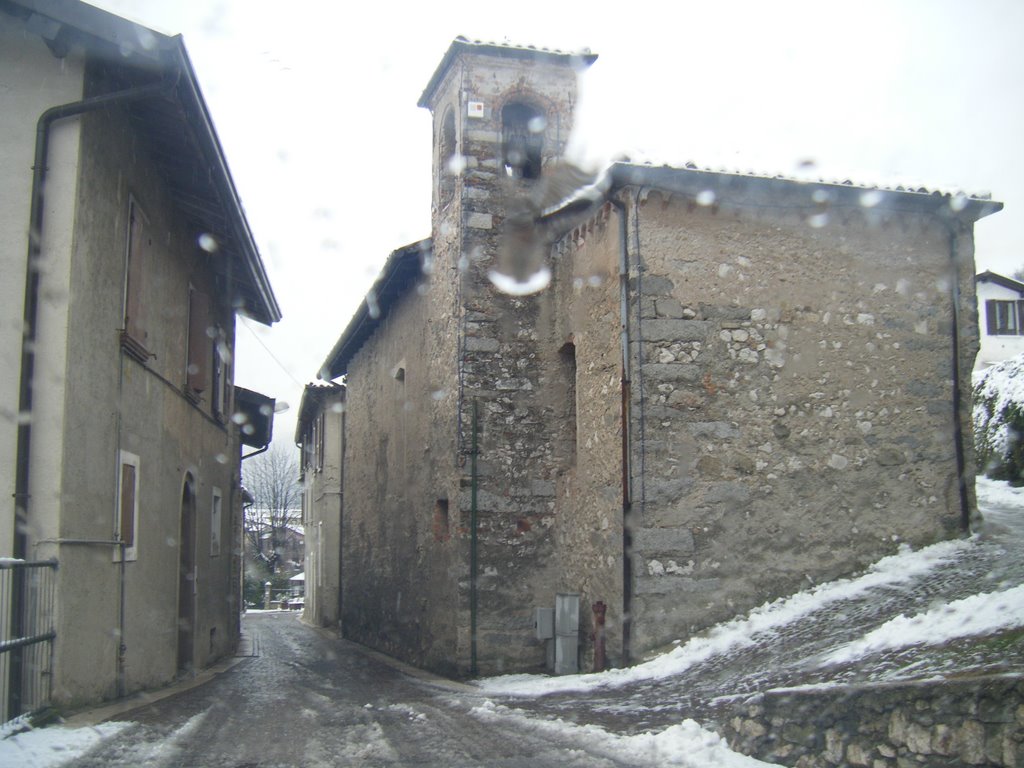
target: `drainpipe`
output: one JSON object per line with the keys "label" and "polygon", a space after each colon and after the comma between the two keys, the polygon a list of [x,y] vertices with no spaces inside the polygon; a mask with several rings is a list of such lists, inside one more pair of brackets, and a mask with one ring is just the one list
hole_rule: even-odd
{"label": "drainpipe", "polygon": [[478,624],[478,511],[477,507],[478,481],[477,465],[478,447],[478,401],[474,398],[472,412],[471,474],[470,543],[470,626],[471,631],[470,668],[471,676],[476,676],[478,672],[478,650],[477,646]]}
{"label": "drainpipe", "polygon": [[960,502],[960,526],[963,533],[970,533],[971,516],[966,473],[966,462],[963,443],[964,435],[961,404],[962,400],[961,390],[962,378],[960,355],[960,279],[958,238],[955,224],[940,220],[946,227],[949,239],[949,248],[952,277],[951,297],[952,305],[952,375],[953,379],[952,398],[954,437],[956,460],[958,489]]}
{"label": "drainpipe", "polygon": [[[33,402],[33,384],[40,281],[40,265],[44,212],[44,187],[46,176],[50,130],[54,122],[125,102],[158,96],[169,91],[174,83],[163,81],[157,84],[135,87],[52,107],[42,112],[37,122],[31,191],[23,314],[23,333],[19,390],[14,502],[14,523],[13,556],[18,559],[26,559],[28,546],[28,526],[30,502],[31,437]],[[20,584],[14,582],[11,603],[11,625],[16,637],[22,633],[23,625]],[[12,682],[12,687],[20,687],[22,656],[21,648],[11,652]],[[125,576],[122,557],[120,580],[121,599],[119,628],[123,644]],[[11,690],[11,700],[20,699],[20,691]],[[122,651],[119,647],[119,670],[121,666]],[[124,684],[119,671],[119,690]]]}
{"label": "drainpipe", "polygon": [[44,207],[43,203],[50,128],[57,121],[124,102],[156,96],[168,92],[170,85],[163,83],[141,86],[49,108],[40,115],[37,124],[30,207],[30,216],[24,299],[23,334],[19,396],[16,462],[14,556],[23,559],[27,551],[27,527],[29,504],[31,421],[33,405],[32,384],[34,370],[40,275],[39,261],[41,253]]}
{"label": "drainpipe", "polygon": [[629,274],[628,253],[628,218],[626,206],[617,198],[608,198],[618,215],[620,240],[619,249],[620,313],[621,335],[621,398],[622,510],[623,538],[622,561],[623,569],[622,628],[622,664],[630,664],[631,650],[632,552],[632,525],[631,514],[632,492],[631,455],[631,380],[628,287]]}

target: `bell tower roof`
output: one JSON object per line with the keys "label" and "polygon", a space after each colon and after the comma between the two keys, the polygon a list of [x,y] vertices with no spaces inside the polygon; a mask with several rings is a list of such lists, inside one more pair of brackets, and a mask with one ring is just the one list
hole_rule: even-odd
{"label": "bell tower roof", "polygon": [[486,55],[508,58],[529,60],[553,64],[561,64],[579,70],[589,67],[599,57],[588,49],[572,52],[529,46],[518,46],[507,43],[472,41],[459,35],[453,41],[429,81],[418,102],[419,107],[431,108],[437,90],[453,63],[461,54]]}

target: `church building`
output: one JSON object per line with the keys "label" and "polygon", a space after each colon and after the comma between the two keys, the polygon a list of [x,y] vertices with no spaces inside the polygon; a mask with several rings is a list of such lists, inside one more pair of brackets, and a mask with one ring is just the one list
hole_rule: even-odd
{"label": "church building", "polygon": [[1002,207],[988,199],[704,170],[615,163],[592,178],[561,160],[573,124],[578,76],[597,56],[455,39],[418,102],[433,115],[433,195],[431,236],[393,250],[373,288],[326,358],[321,378],[346,384],[337,585],[341,629],[346,637],[430,669],[457,676],[543,670],[550,641],[538,638],[537,609],[554,607],[558,595],[579,595],[577,650],[581,670],[624,665],[774,598],[857,571],[905,543],[915,547],[966,534],[976,513],[969,411],[970,374],[978,344],[974,293],[973,222]]}

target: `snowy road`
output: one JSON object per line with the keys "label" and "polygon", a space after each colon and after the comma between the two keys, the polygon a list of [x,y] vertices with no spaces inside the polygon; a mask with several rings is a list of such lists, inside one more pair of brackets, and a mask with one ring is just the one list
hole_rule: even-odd
{"label": "snowy road", "polygon": [[105,725],[100,743],[88,750],[47,748],[46,735],[56,746],[61,729],[48,729],[0,743],[0,764],[52,766],[72,765],[78,768],[138,767],[309,768],[332,766],[502,766],[510,768],[542,766],[749,766],[761,764],[726,750],[715,735],[703,731],[694,723],[678,723],[660,735],[621,736],[595,728],[583,728],[549,719],[535,721],[491,703],[484,695],[465,686],[415,677],[347,642],[301,624],[294,613],[247,614],[243,626],[259,654],[204,685],[129,713],[119,728]]}
{"label": "snowy road", "polygon": [[100,729],[47,729],[0,741],[0,765],[51,766],[223,766],[227,768],[275,768],[335,766],[750,766],[763,764],[728,751],[717,736],[697,724],[714,725],[717,702],[780,687],[931,677],[967,671],[1024,671],[1024,490],[979,479],[979,501],[986,520],[976,536],[887,557],[861,576],[818,586],[735,618],[647,663],[601,674],[558,677],[511,676],[462,685],[409,674],[352,644],[304,625],[291,613],[249,614],[243,627],[260,653],[204,685],[138,710]]}

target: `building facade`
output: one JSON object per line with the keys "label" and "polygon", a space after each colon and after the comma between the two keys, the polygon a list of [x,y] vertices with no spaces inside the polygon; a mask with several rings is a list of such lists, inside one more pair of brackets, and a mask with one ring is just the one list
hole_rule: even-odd
{"label": "building facade", "polygon": [[973,221],[1002,207],[988,200],[617,162],[593,179],[559,162],[573,122],[577,73],[597,57],[455,40],[419,101],[434,120],[434,189],[432,237],[393,251],[370,295],[325,360],[322,377],[346,380],[344,503],[341,515],[341,625],[346,636],[421,665],[454,674],[484,674],[543,669],[546,651],[535,632],[535,608],[553,606],[558,593],[580,594],[579,652],[585,668],[592,663],[595,612],[603,604],[607,662],[619,665],[802,586],[854,572],[906,542],[916,547],[967,531],[975,509],[969,411],[970,376],[977,346],[973,272]]}
{"label": "building facade", "polygon": [[977,299],[979,315],[980,349],[974,366],[977,371],[996,363],[1001,362],[1024,352],[1024,283],[986,270],[976,276]]}
{"label": "building facade", "polygon": [[302,483],[302,522],[305,535],[305,589],[304,620],[316,626],[337,626],[340,614],[340,594],[341,520],[343,505],[342,459],[344,447],[345,388],[334,384],[310,384],[305,387],[294,439],[300,450],[300,479]]}
{"label": "building facade", "polygon": [[264,399],[252,392],[236,398],[233,383],[234,317],[240,309],[267,325],[281,318],[183,44],[81,3],[12,2],[0,7],[0,65],[5,83],[0,99],[3,164],[0,262],[7,277],[1,289],[0,464],[6,468],[2,495],[11,501],[0,515],[1,554],[23,560],[58,560],[51,698],[59,706],[76,706],[163,684],[233,651],[239,632],[241,505],[239,470],[242,447],[270,439]]}

